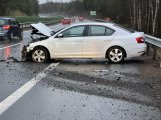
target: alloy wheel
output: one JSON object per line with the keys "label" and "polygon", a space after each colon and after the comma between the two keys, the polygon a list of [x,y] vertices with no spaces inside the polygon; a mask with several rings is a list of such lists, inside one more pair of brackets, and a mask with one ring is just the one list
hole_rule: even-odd
{"label": "alloy wheel", "polygon": [[47,49],[42,48],[39,48],[35,49],[32,53],[32,60],[35,62],[46,62],[48,60],[49,56],[47,51],[45,50]]}
{"label": "alloy wheel", "polygon": [[108,53],[108,58],[110,62],[117,63],[121,62],[124,58],[125,55],[124,50],[118,47],[114,47],[110,49]]}

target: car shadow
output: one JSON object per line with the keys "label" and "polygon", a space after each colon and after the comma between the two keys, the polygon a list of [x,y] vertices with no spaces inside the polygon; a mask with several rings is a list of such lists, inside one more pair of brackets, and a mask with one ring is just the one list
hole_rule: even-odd
{"label": "car shadow", "polygon": [[64,59],[60,60],[62,59],[58,60],[51,60],[48,62],[56,62],[67,63],[71,64],[69,63],[73,64],[71,63],[77,64],[75,63],[82,64],[121,64],[119,65],[124,64],[135,64],[133,63],[141,64],[145,63],[145,60],[141,58],[127,58],[129,59],[126,58],[123,62],[119,63],[112,63],[107,60],[109,59]]}

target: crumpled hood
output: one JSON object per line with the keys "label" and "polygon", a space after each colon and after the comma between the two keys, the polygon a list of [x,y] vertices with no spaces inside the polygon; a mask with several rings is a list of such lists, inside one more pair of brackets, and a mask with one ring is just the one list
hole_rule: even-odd
{"label": "crumpled hood", "polygon": [[32,24],[30,25],[39,31],[39,32],[46,36],[50,37],[51,35],[51,33],[53,30],[44,24],[40,22],[36,24]]}

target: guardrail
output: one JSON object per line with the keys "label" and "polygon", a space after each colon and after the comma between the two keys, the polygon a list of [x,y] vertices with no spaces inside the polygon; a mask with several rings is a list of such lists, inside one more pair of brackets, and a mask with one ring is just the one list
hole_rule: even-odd
{"label": "guardrail", "polygon": [[[21,23],[19,24],[23,27],[21,28],[26,28],[30,27],[31,24],[35,24],[40,22],[27,22],[25,23]],[[47,25],[53,24],[56,23],[61,22],[61,20],[56,20],[52,21],[40,21],[43,23]]]}
{"label": "guardrail", "polygon": [[[147,53],[145,53],[149,56],[150,49],[150,45],[153,45],[153,50],[154,48],[153,53],[153,60],[156,60],[157,56],[157,47],[161,48],[161,39],[156,37],[155,37],[145,34],[145,41],[147,45]],[[99,19],[95,19],[95,21],[101,22],[114,23],[112,22]],[[161,68],[161,65],[160,66]]]}

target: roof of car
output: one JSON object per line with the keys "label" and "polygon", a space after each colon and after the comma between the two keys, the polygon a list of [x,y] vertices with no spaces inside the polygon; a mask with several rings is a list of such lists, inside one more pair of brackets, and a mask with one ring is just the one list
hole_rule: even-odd
{"label": "roof of car", "polygon": [[71,18],[64,18],[66,20]]}
{"label": "roof of car", "polygon": [[108,22],[109,23],[97,22],[91,22],[87,23],[78,23],[70,26],[84,25],[104,25],[107,26],[105,25],[112,26],[114,25],[114,23]]}

